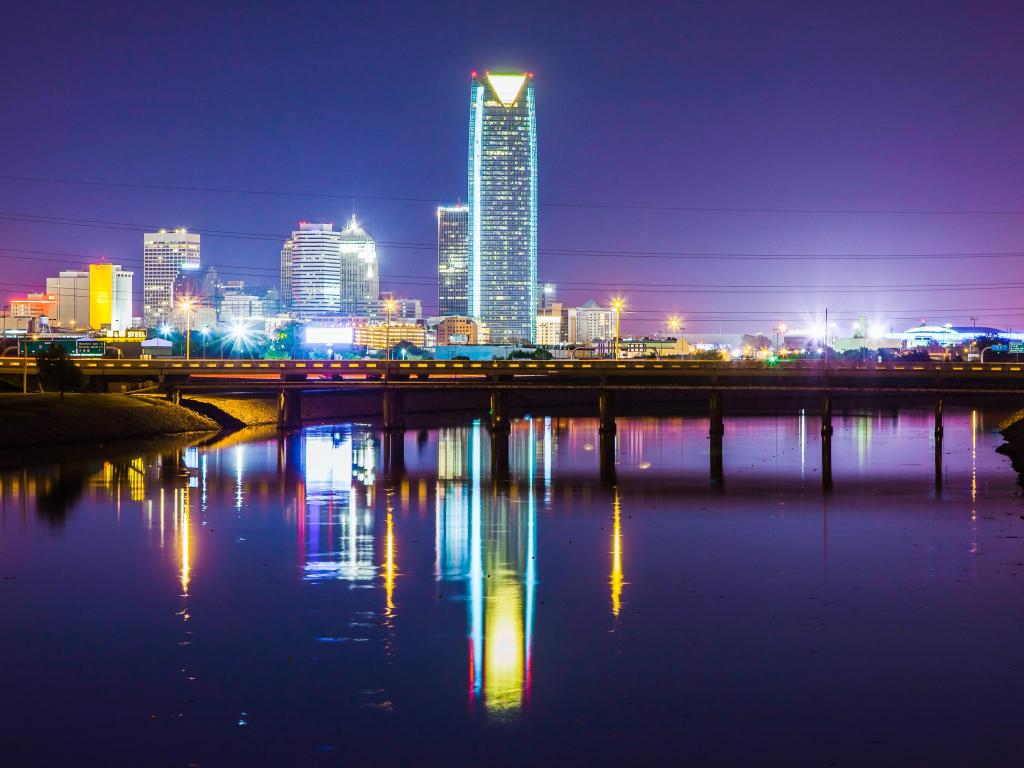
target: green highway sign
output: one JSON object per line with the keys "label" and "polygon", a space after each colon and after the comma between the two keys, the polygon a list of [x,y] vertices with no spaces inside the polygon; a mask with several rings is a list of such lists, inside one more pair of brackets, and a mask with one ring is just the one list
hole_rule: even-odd
{"label": "green highway sign", "polygon": [[1024,354],[1024,341],[1011,341],[1008,345],[1008,352],[1012,354]]}
{"label": "green highway sign", "polygon": [[81,356],[102,357],[105,352],[105,342],[101,340],[85,339],[77,339],[74,354],[76,356]]}

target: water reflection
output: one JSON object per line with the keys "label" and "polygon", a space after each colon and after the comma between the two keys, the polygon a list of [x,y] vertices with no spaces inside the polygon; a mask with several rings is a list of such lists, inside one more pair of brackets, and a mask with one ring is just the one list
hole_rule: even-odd
{"label": "water reflection", "polygon": [[523,484],[506,484],[494,475],[485,487],[483,445],[486,431],[479,421],[468,427],[443,430],[438,442],[439,477],[437,491],[435,577],[441,582],[465,583],[469,637],[468,649],[469,691],[471,705],[481,704],[493,715],[505,718],[515,715],[529,696],[532,665],[532,647],[537,579],[535,467],[538,437],[534,420],[515,423],[509,438],[512,470],[523,474]]}
{"label": "water reflection", "polygon": [[[531,710],[570,718],[612,680],[625,688],[663,673],[665,690],[677,698],[702,685],[731,694],[712,670],[729,670],[737,658],[759,658],[760,642],[775,650],[774,660],[795,658],[781,636],[845,641],[856,618],[846,609],[869,593],[892,616],[907,616],[907,605],[887,595],[914,593],[914,601],[952,599],[916,591],[948,574],[979,581],[1016,560],[1018,505],[998,473],[1008,469],[980,412],[952,410],[946,424],[943,496],[932,496],[932,411],[899,416],[856,414],[838,428],[833,441],[838,492],[822,504],[816,416],[808,427],[806,414],[727,420],[723,459],[730,484],[719,493],[709,493],[707,419],[621,420],[613,441],[613,484],[598,483],[602,460],[597,419],[520,418],[504,436],[476,421],[406,436],[355,424],[311,428],[286,436],[216,446],[175,446],[0,474],[5,557],[19,549],[12,542],[25,531],[21,572],[60,555],[87,588],[42,596],[60,603],[115,590],[184,618],[172,640],[189,650],[152,658],[158,683],[183,672],[198,690],[226,690],[245,712],[273,710],[271,687],[312,699],[304,717],[331,716],[315,744],[341,741],[331,728],[381,727],[364,709],[400,724],[444,716],[460,724],[467,707],[479,723],[529,723]],[[248,670],[216,668],[230,644],[241,638],[270,673],[248,687]],[[872,562],[872,572],[902,558],[913,565],[886,571],[880,586],[848,562]],[[254,574],[267,574],[259,612],[237,607],[252,589]],[[819,692],[796,665],[784,671],[805,694]],[[118,619],[148,641],[161,630],[140,631],[136,612],[126,612]],[[100,675],[125,675],[110,655],[98,661]],[[505,466],[494,471],[492,448],[504,442]],[[818,590],[844,589],[843,600],[819,601]],[[175,699],[163,707],[175,716],[189,707]],[[791,634],[775,630],[776,616],[788,617]],[[620,701],[644,696],[642,682]],[[643,728],[624,716],[624,733]],[[667,589],[674,610],[662,612]],[[685,666],[709,655],[713,664]],[[795,654],[809,659],[818,645]],[[61,623],[79,615],[66,609]]]}

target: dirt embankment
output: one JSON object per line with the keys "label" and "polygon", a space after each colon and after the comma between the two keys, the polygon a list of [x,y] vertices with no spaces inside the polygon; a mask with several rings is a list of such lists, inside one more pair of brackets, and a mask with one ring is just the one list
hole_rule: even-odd
{"label": "dirt embankment", "polygon": [[1024,484],[1024,410],[1021,410],[1000,424],[1000,431],[1006,441],[998,450],[1009,457],[1014,468],[1018,472]]}
{"label": "dirt embankment", "polygon": [[26,446],[68,443],[96,443],[123,439],[196,432],[211,432],[219,430],[217,422],[186,408],[174,405],[161,398],[106,394],[67,393],[62,400],[56,393],[34,393],[30,394],[0,394],[0,444],[7,448]]}

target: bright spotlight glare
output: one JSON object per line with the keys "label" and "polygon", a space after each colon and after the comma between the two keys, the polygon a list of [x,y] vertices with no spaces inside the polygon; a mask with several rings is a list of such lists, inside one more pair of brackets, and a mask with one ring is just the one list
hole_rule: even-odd
{"label": "bright spotlight glare", "polygon": [[875,339],[883,338],[885,334],[885,329],[883,325],[879,323],[876,323],[871,326],[869,330],[869,337]]}

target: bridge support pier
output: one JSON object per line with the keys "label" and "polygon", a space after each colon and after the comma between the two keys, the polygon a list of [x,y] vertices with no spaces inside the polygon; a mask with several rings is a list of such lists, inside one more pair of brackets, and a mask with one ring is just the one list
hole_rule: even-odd
{"label": "bridge support pier", "polygon": [[943,422],[943,401],[941,396],[936,399],[935,413],[934,446],[935,482],[937,487],[942,485],[942,446],[944,433]]}
{"label": "bridge support pier", "polygon": [[600,479],[603,484],[610,486],[616,484],[616,437],[613,426],[612,431],[599,430],[599,445]]}
{"label": "bridge support pier", "polygon": [[385,429],[382,439],[382,464],[385,477],[391,479],[402,476],[405,469],[405,431],[401,429]]}
{"label": "bridge support pier", "polygon": [[405,426],[404,409],[404,400],[402,391],[385,388],[383,394],[383,427],[384,431],[404,430]]}
{"label": "bridge support pier", "polygon": [[832,402],[831,393],[827,391],[823,394],[822,413],[821,442],[822,460],[821,464],[823,489],[827,492],[832,490],[832,468],[831,441],[833,433],[832,418]]}
{"label": "bridge support pier", "polygon": [[709,400],[709,428],[710,450],[710,468],[711,484],[718,486],[724,484],[723,453],[724,424],[722,414],[720,392],[712,391]]}
{"label": "bridge support pier", "polygon": [[283,389],[278,392],[277,422],[279,429],[295,429],[301,427],[301,394],[300,390]]}
{"label": "bridge support pier", "polygon": [[179,388],[175,387],[172,387],[168,389],[167,398],[172,404],[176,405],[180,405],[181,399],[181,392]]}
{"label": "bridge support pier", "polygon": [[490,439],[490,453],[492,482],[503,482],[507,480],[510,474],[509,465],[509,449],[510,431],[506,425],[506,429],[489,429]]}
{"label": "bridge support pier", "polygon": [[606,433],[614,436],[616,431],[615,410],[615,394],[613,390],[602,389],[599,393],[599,429],[602,439]]}
{"label": "bridge support pier", "polygon": [[490,393],[489,427],[492,433],[497,432],[508,432],[510,429],[507,406],[507,394],[504,390],[498,389],[493,389]]}

